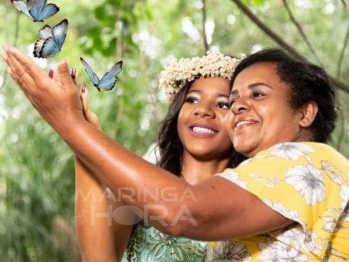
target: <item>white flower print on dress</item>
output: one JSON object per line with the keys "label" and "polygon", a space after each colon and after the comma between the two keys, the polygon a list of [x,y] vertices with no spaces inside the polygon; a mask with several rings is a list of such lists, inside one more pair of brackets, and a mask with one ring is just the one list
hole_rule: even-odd
{"label": "white flower print on dress", "polygon": [[[326,224],[324,228],[326,232],[327,231],[332,232],[336,232],[345,228],[342,224],[343,224],[343,222],[349,221],[348,213],[344,210],[341,208],[329,208],[328,211],[333,213],[332,220],[329,220],[336,225],[333,226],[335,227],[333,231],[330,231],[328,229],[330,225],[328,225]],[[330,219],[327,217],[320,217],[324,220],[327,221]],[[338,215],[339,216],[338,223],[337,221]]]}
{"label": "white flower print on dress", "polygon": [[340,197],[341,197],[343,201],[342,200],[342,205],[341,205],[344,210],[348,205],[349,193],[349,187],[345,185],[341,185],[340,193]]}
{"label": "white flower print on dress", "polygon": [[311,166],[298,165],[298,166],[293,167],[288,170],[285,176],[286,177],[285,182],[293,186],[294,186],[295,190],[299,191],[308,205],[314,206],[317,202],[325,201],[324,183],[323,178],[321,171]]}
{"label": "white flower print on dress", "polygon": [[334,231],[336,227],[337,221],[334,217],[330,216],[322,216],[321,219],[325,221],[326,221],[326,223],[324,227],[323,226],[324,231],[329,232],[334,232]]}
{"label": "white flower print on dress", "polygon": [[287,244],[289,245],[293,244],[294,248],[298,250],[301,248],[305,240],[305,237],[304,232],[301,226],[299,225],[297,225],[295,226],[291,228],[291,227],[285,230],[285,229],[278,230],[274,233],[276,233],[275,237],[282,242]]}
{"label": "white flower print on dress", "polygon": [[256,257],[261,260],[259,261],[278,262],[307,262],[308,260],[307,256],[306,256],[299,251],[281,242],[265,242],[267,243],[262,243],[258,245],[261,250],[261,254]]}
{"label": "white flower print on dress", "polygon": [[310,153],[314,152],[314,148],[308,145],[301,144],[295,143],[282,143],[272,147],[270,153],[272,155],[274,155],[284,159],[295,160],[302,156],[306,157],[306,158],[310,163],[310,159],[309,154]]}
{"label": "white flower print on dress", "polygon": [[338,185],[339,185],[343,184],[344,180],[344,179],[340,172],[341,172],[337,167],[329,163],[327,162],[329,161],[321,161],[321,166],[323,171],[329,176],[332,181]]}
{"label": "white flower print on dress", "polygon": [[304,250],[312,253],[318,256],[320,256],[321,253],[323,249],[322,246],[316,241],[320,238],[315,234],[311,231],[304,232],[304,227],[303,229],[301,225],[298,224],[294,226],[289,226],[288,228],[275,231],[275,237],[283,243],[287,244],[294,247],[297,250]]}
{"label": "white flower print on dress", "polygon": [[295,221],[299,223],[302,223],[299,212],[296,210],[295,209],[291,210],[287,210],[285,206],[280,202],[272,202],[271,200],[267,199],[263,199],[263,202],[269,206],[271,208],[289,219]]}
{"label": "white flower print on dress", "polygon": [[[327,240],[320,239],[320,237],[311,230],[309,230],[306,232],[305,233],[304,250],[310,251],[318,256],[320,256],[321,253],[323,249],[323,247],[327,246]],[[321,245],[319,244],[320,242],[321,244]]]}
{"label": "white flower print on dress", "polygon": [[247,189],[248,182],[240,180],[239,178],[239,174],[235,172],[233,170],[229,171],[230,172],[224,174],[224,178],[225,178],[231,181],[241,187],[245,189]]}
{"label": "white flower print on dress", "polygon": [[265,182],[264,185],[265,186],[270,188],[275,186],[276,184],[280,182],[280,181],[277,177],[273,176],[268,177],[266,178],[254,173],[247,174],[255,180],[261,182]]}

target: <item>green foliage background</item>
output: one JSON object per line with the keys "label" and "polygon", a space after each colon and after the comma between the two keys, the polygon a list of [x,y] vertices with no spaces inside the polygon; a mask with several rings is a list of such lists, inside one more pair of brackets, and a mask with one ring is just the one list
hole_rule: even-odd
{"label": "green foliage background", "polygon": [[[0,23],[0,44],[10,43],[30,53],[38,36],[38,31],[44,24],[55,25],[66,17],[69,21],[68,35],[62,50],[55,58],[37,60],[45,70],[54,67],[59,60],[68,60],[71,67],[77,68],[80,82],[88,84],[90,107],[99,117],[104,132],[121,142],[128,148],[140,155],[146,151],[148,146],[156,140],[158,125],[166,112],[167,108],[162,91],[158,90],[157,82],[160,71],[172,58],[191,57],[205,54],[206,49],[218,49],[227,54],[234,55],[247,54],[266,47],[279,46],[295,50],[305,58],[324,67],[339,84],[341,115],[333,145],[349,158],[349,138],[347,132],[348,94],[349,87],[344,83],[349,83],[349,62],[346,58],[349,22],[346,1],[332,0],[309,0],[287,1],[247,0],[243,1],[231,0],[170,0],[166,1],[106,0],[95,1],[83,0],[51,0],[61,8],[59,13],[43,23],[34,23],[19,13],[8,0],[0,2],[0,14],[4,23]],[[0,251],[1,261],[80,261],[74,230],[74,178],[73,155],[69,149],[31,107],[17,87],[6,75],[5,63],[0,61]],[[114,62],[124,60],[124,67],[115,88],[110,92],[98,92],[88,80],[79,60],[82,55],[101,76]],[[255,25],[258,19],[263,25]],[[249,17],[244,7],[250,11]]]}

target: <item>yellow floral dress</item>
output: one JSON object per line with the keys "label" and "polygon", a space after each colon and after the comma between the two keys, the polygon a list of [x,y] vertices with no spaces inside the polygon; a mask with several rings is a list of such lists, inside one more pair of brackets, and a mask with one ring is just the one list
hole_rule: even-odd
{"label": "yellow floral dress", "polygon": [[259,235],[236,240],[216,242],[209,244],[206,261],[261,261],[266,262],[273,261],[277,262],[290,261],[298,262],[307,261],[349,261],[349,161],[334,149],[323,143],[285,143],[279,144],[259,153],[255,157],[245,161],[238,168],[225,170],[222,176],[257,196],[272,209],[296,222],[285,228]]}

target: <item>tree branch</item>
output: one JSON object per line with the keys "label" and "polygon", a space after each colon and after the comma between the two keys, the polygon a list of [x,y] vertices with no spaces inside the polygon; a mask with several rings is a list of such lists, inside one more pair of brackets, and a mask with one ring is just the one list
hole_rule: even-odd
{"label": "tree branch", "polygon": [[208,42],[207,41],[206,24],[207,17],[206,16],[206,0],[202,0],[203,7],[202,8],[202,27],[203,41],[205,53],[206,54],[209,48]]}
{"label": "tree branch", "polygon": [[[347,128],[346,129],[347,123],[346,118],[346,114],[344,110],[344,105],[343,101],[339,98],[338,100],[338,104],[340,107],[339,114],[341,121],[342,124],[339,130],[339,132],[337,142],[337,147],[340,151],[343,141],[344,141]],[[342,65],[344,58],[346,48],[348,44],[349,38],[349,26],[348,28],[345,37],[342,49],[338,60],[337,67],[337,78],[340,79],[342,71]]]}
{"label": "tree branch", "polygon": [[[253,21],[260,29],[272,39],[281,47],[287,51],[297,59],[304,62],[308,62],[308,60],[302,55],[296,51],[293,47],[288,44],[265,24],[260,20],[239,0],[230,0],[233,2],[237,5],[239,9]],[[330,79],[331,79],[332,83],[340,89],[348,93],[349,93],[349,86],[341,82],[340,80],[329,75]]]}
{"label": "tree branch", "polygon": [[324,67],[319,56],[318,55],[315,49],[310,42],[304,32],[301,25],[297,22],[287,2],[287,0],[283,0],[284,5],[288,13],[290,18],[293,23],[297,28],[300,34],[311,51],[319,64],[323,67]]}
{"label": "tree branch", "polygon": [[342,69],[342,65],[344,58],[346,48],[348,44],[349,38],[349,27],[348,27],[345,37],[343,45],[337,65],[337,78],[340,78],[341,76]]}

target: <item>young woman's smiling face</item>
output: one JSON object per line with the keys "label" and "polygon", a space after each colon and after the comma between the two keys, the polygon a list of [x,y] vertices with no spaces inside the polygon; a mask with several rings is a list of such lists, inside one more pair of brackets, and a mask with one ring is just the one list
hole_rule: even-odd
{"label": "young woman's smiling face", "polygon": [[304,139],[303,130],[304,123],[302,123],[303,115],[302,110],[295,110],[291,108],[288,100],[290,96],[291,89],[286,83],[282,82],[277,74],[275,65],[271,63],[258,63],[250,66],[241,71],[235,79],[232,91],[230,97],[231,108],[229,113],[226,117],[226,127],[232,140],[236,150],[248,157],[252,157],[258,152],[278,143],[284,142],[301,141]]}
{"label": "young woman's smiling face", "polygon": [[185,101],[179,113],[177,127],[179,136],[184,146],[184,153],[188,153],[196,157],[203,159],[218,159],[224,157],[229,157],[230,150],[232,149],[232,144],[224,124],[225,115],[229,112],[230,83],[227,79],[218,77],[206,78],[201,77],[193,82],[186,96]]}

